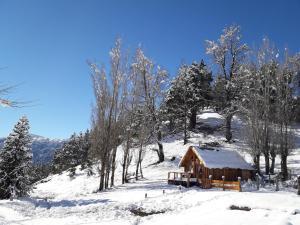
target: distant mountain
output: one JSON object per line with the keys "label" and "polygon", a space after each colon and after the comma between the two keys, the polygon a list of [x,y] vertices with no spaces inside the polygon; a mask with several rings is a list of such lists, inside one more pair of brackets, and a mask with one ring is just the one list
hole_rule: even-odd
{"label": "distant mountain", "polygon": [[[36,164],[46,164],[52,161],[55,150],[61,147],[65,141],[66,140],[55,139],[51,139],[36,135],[32,134],[32,146],[33,158],[33,162]],[[0,138],[0,148],[2,148],[4,144],[5,138]]]}

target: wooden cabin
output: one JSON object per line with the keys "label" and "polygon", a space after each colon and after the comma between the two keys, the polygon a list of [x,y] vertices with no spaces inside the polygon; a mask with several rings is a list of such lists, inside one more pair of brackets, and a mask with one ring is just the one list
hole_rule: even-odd
{"label": "wooden cabin", "polygon": [[215,182],[220,181],[234,182],[235,181],[246,180],[254,178],[255,174],[255,169],[242,158],[240,154],[234,151],[225,150],[211,149],[201,148],[197,146],[190,146],[180,161],[179,166],[184,168],[184,172],[170,172],[168,175],[168,181],[169,183],[186,185],[187,186],[194,184],[204,187],[209,180],[211,181],[214,180]]}

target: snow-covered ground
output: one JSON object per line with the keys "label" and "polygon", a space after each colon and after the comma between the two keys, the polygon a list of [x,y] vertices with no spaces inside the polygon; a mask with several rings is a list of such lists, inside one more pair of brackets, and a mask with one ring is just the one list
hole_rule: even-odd
{"label": "snow-covered ground", "polygon": [[[166,161],[157,165],[150,165],[157,160],[156,152],[147,151],[143,162],[145,179],[138,182],[121,185],[118,179],[116,187],[101,193],[96,193],[99,180],[97,175],[88,177],[85,172],[78,169],[74,179],[70,179],[66,172],[60,175],[53,175],[36,185],[30,197],[13,201],[5,200],[0,200],[0,224],[7,225],[42,225],[93,224],[175,224],[239,224],[253,224],[292,225],[300,224],[300,196],[296,196],[296,189],[281,187],[280,192],[275,192],[275,186],[268,186],[257,191],[248,184],[244,185],[244,192],[224,191],[217,189],[204,190],[196,187],[186,189],[167,184],[166,180],[168,171],[174,171],[181,170],[176,166],[189,145],[214,141],[219,141],[222,145],[222,149],[235,150],[245,157],[247,161],[251,162],[251,158],[245,151],[247,147],[241,137],[241,121],[235,118],[234,123],[236,142],[232,144],[222,143],[223,134],[217,132],[212,135],[191,134],[190,143],[184,146],[180,135],[168,136],[164,141]],[[215,113],[207,112],[198,116],[198,121],[215,126],[220,125],[223,120],[221,116]],[[289,158],[289,167],[296,173],[300,174],[300,149],[299,145]],[[162,212],[144,217],[133,214],[132,210],[141,210],[145,212]],[[231,205],[251,207],[251,211],[230,210]],[[297,138],[300,139],[300,130],[297,130]],[[121,166],[117,167],[117,173],[120,173]],[[175,160],[169,160],[174,156]]]}

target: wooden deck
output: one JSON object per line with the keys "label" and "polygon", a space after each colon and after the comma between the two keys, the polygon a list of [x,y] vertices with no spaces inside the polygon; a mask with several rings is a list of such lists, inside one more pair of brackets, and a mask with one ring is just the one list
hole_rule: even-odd
{"label": "wooden deck", "polygon": [[169,172],[168,175],[168,184],[181,185],[187,187],[198,185],[199,185],[199,183],[196,178],[192,178],[191,176],[192,174],[188,172]]}
{"label": "wooden deck", "polygon": [[190,177],[193,175],[189,172],[168,172],[168,184],[179,185],[186,186],[184,187],[198,186],[205,189],[216,188],[222,188],[223,190],[230,189],[228,190],[233,190],[242,191],[241,189],[241,185],[240,181],[226,181],[224,176],[224,180],[216,180],[208,179],[204,178],[204,179]]}

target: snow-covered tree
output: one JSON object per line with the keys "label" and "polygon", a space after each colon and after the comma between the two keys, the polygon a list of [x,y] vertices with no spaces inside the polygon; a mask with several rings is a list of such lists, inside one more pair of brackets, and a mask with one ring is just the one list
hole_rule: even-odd
{"label": "snow-covered tree", "polygon": [[253,157],[253,160],[258,170],[260,170],[260,156],[263,155],[265,160],[265,174],[274,173],[275,162],[275,158],[278,153],[281,157],[281,171],[285,180],[287,177],[287,157],[293,147],[293,132],[291,128],[291,122],[293,118],[294,103],[293,94],[293,81],[299,72],[299,67],[297,67],[297,60],[295,60],[295,56],[291,57],[285,52],[283,60],[280,61],[279,52],[270,42],[267,38],[263,38],[263,43],[256,55],[251,58],[255,60],[246,67],[245,65],[241,78],[243,82],[243,87],[240,94],[241,98],[239,109],[247,118],[247,123],[248,143],[251,148],[250,152]]}
{"label": "snow-covered tree", "polygon": [[183,130],[183,136],[184,144],[186,144],[188,140],[188,120],[191,116],[193,107],[193,99],[190,94],[193,94],[193,89],[190,88],[189,69],[187,65],[182,65],[178,72],[178,76],[173,81],[169,90],[166,98],[165,107],[169,117],[174,125],[176,129]]}
{"label": "snow-covered tree", "polygon": [[156,150],[158,155],[158,161],[160,162],[164,161],[164,154],[162,140],[162,124],[160,112],[159,108],[162,103],[166,81],[168,75],[166,70],[163,69],[159,66],[154,64],[153,61],[146,56],[141,48],[138,48],[134,57],[132,65],[131,64],[133,74],[136,79],[136,87],[138,91],[136,93],[139,97],[139,106],[144,115],[147,121],[147,125],[151,130],[152,136],[158,145],[158,149]]}
{"label": "snow-covered tree", "polygon": [[[275,117],[278,130],[277,132],[278,134],[279,146],[279,152],[281,160],[281,169],[282,179],[284,180],[288,179],[287,159],[289,155],[294,147],[295,140],[294,137],[294,131],[292,127],[294,102],[293,91],[293,87],[292,83],[294,78],[299,72],[299,65],[300,61],[295,62],[293,56],[289,56],[286,50],[283,62],[279,64],[276,74],[276,103],[276,112]],[[297,66],[294,65],[297,64]]]}
{"label": "snow-covered tree", "polygon": [[235,25],[227,27],[223,30],[223,33],[217,41],[213,41],[207,40],[206,42],[207,44],[206,53],[212,56],[212,58],[215,64],[219,69],[218,74],[219,78],[216,80],[220,83],[216,83],[215,93],[216,95],[216,100],[222,100],[216,103],[217,107],[224,116],[225,118],[225,130],[226,128],[225,136],[227,141],[230,141],[232,138],[231,125],[231,121],[234,114],[238,111],[237,104],[239,97],[240,89],[242,85],[240,81],[239,76],[241,72],[241,67],[245,59],[246,55],[248,51],[248,45],[241,43],[241,38],[240,27]]}
{"label": "snow-covered tree", "polygon": [[197,112],[199,108],[203,108],[209,105],[212,97],[212,92],[210,82],[212,81],[212,77],[211,73],[207,69],[202,59],[200,63],[193,62],[190,66],[182,65],[179,69],[177,77],[172,81],[164,102],[163,109],[162,109],[167,118],[170,122],[171,129],[184,130],[184,142],[186,145],[188,134],[188,129],[194,129],[196,124],[196,118]]}
{"label": "snow-covered tree", "polygon": [[93,109],[92,122],[92,130],[91,134],[92,140],[91,154],[94,159],[98,159],[100,162],[99,168],[100,172],[100,179],[99,190],[101,191],[109,186],[109,178],[110,176],[111,186],[114,186],[114,174],[116,166],[116,156],[117,148],[122,142],[122,138],[124,130],[123,127],[125,106],[124,101],[125,101],[124,94],[126,91],[126,78],[128,70],[127,57],[122,50],[121,43],[121,39],[117,39],[114,46],[110,52],[110,69],[108,74],[103,67],[101,68],[95,63],[90,63],[90,68],[91,68],[94,92],[96,101]]}
{"label": "snow-covered tree", "polygon": [[27,195],[27,194],[31,189],[31,176],[32,162],[31,141],[29,133],[29,122],[26,117],[22,117],[19,121],[15,126],[12,133],[10,133],[6,140],[3,148],[0,153],[0,198],[8,198],[14,195],[18,197]]}
{"label": "snow-covered tree", "polygon": [[90,149],[91,144],[90,139],[90,134],[88,129],[84,134],[81,131],[78,136],[76,133],[72,134],[68,141],[65,142],[61,148],[62,149],[57,149],[54,155],[52,169],[54,173],[59,173],[65,170],[69,169],[74,168],[79,165],[81,165],[82,170],[83,169],[91,165],[90,158],[89,160],[88,156]]}
{"label": "snow-covered tree", "polygon": [[188,67],[187,76],[189,88],[188,89],[189,93],[188,96],[192,104],[190,109],[191,113],[190,117],[189,118],[189,125],[190,129],[194,129],[196,125],[196,118],[198,109],[206,107],[210,105],[212,98],[212,91],[211,87],[212,77],[212,73],[207,69],[206,65],[202,59],[200,63],[194,62]]}

